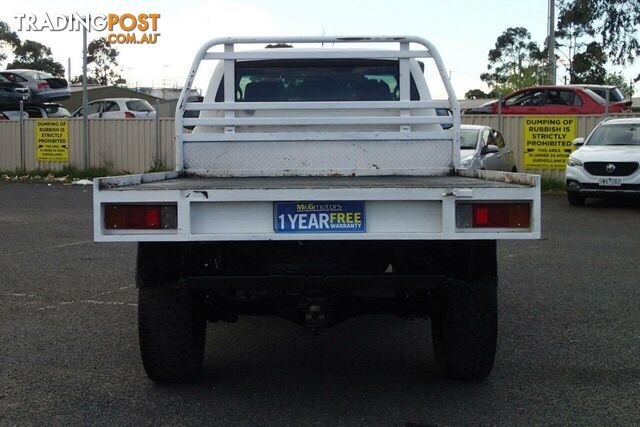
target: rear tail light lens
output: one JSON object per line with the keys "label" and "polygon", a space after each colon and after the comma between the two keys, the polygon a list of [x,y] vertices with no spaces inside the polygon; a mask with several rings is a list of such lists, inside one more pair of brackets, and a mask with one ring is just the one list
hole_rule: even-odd
{"label": "rear tail light lens", "polygon": [[134,229],[139,230],[154,229],[158,230],[165,229],[177,229],[177,206],[174,204],[152,205],[138,204],[104,204],[104,212],[105,228],[109,230],[123,230]]}
{"label": "rear tail light lens", "polygon": [[135,115],[131,112],[126,111],[124,114],[125,118],[129,119],[130,118],[135,118]]}
{"label": "rear tail light lens", "polygon": [[630,101],[620,101],[622,102],[614,103],[610,104],[610,109],[609,107],[610,112],[614,113],[618,112],[619,113],[632,112],[632,102]]}
{"label": "rear tail light lens", "polygon": [[3,120],[9,120],[9,119],[5,114],[1,113],[0,114],[0,121]]}
{"label": "rear tail light lens", "polygon": [[41,83],[37,83],[37,88],[40,89],[44,89],[49,88],[49,87],[48,83],[42,82]]}
{"label": "rear tail light lens", "polygon": [[521,229],[529,229],[531,222],[531,204],[524,202],[516,202],[510,203],[498,202],[496,203],[458,203],[456,209],[456,219],[457,227],[466,229],[473,228],[498,228]]}

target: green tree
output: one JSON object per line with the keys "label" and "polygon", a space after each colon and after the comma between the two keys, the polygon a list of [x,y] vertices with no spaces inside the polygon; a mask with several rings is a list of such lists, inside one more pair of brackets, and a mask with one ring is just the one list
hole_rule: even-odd
{"label": "green tree", "polygon": [[64,69],[63,65],[59,63],[52,58],[52,53],[50,48],[38,42],[30,40],[26,40],[22,43],[14,48],[15,59],[6,67],[9,69],[17,69],[24,68],[43,71],[47,72],[55,76],[64,77]]}
{"label": "green tree", "polygon": [[0,21],[0,67],[7,58],[6,50],[11,50],[11,51],[20,45],[20,40],[17,34],[11,30],[8,24],[1,20]]}
{"label": "green tree", "polygon": [[622,73],[616,72],[608,73],[604,81],[605,84],[617,86],[626,98],[632,98],[634,94],[633,86],[631,82],[627,81]]}
{"label": "green tree", "polygon": [[[583,9],[572,0],[558,0],[558,17],[556,35],[556,42],[557,50],[564,56],[558,61],[564,65],[569,75],[570,83],[582,83],[581,79],[576,75],[575,68],[576,61],[579,61],[580,74],[585,75],[585,69],[590,68],[590,63],[587,62],[591,56],[585,53],[585,49],[588,44],[588,40],[593,37],[595,33],[591,25],[593,18],[592,11]],[[597,67],[598,64],[593,64]]]}
{"label": "green tree", "polygon": [[[82,75],[78,75],[78,76],[73,77],[70,83],[74,85],[81,85],[82,83]],[[100,83],[95,77],[88,75],[87,78],[87,83],[91,85],[99,85]]]}
{"label": "green tree", "polygon": [[546,72],[545,55],[536,42],[531,41],[531,33],[524,27],[510,27],[497,38],[494,48],[489,51],[488,58],[488,72],[481,74],[480,78],[490,86],[496,93],[503,94],[525,87],[541,83],[545,80]]}
{"label": "green tree", "polygon": [[[560,4],[573,20],[585,33],[597,37],[605,56],[615,64],[621,65],[633,63],[640,54],[640,44],[637,35],[640,24],[640,2],[636,0],[566,0]],[[564,16],[562,9],[558,17]],[[636,81],[640,80],[640,75],[637,75]]]}
{"label": "green tree", "polygon": [[100,38],[90,42],[87,49],[88,55],[87,62],[89,70],[88,71],[94,81],[101,85],[113,85],[127,83],[121,76],[119,72],[119,67],[118,60],[119,52],[109,44],[105,38]]}
{"label": "green tree", "polygon": [[607,58],[600,44],[596,42],[591,42],[586,47],[584,51],[576,53],[573,58],[573,68],[571,78],[571,83],[579,83],[604,84],[607,74],[605,66],[607,62]]}
{"label": "green tree", "polygon": [[468,91],[464,94],[465,99],[484,99],[495,98],[499,96],[498,94],[493,91],[491,91],[487,93],[480,89],[472,89]]}

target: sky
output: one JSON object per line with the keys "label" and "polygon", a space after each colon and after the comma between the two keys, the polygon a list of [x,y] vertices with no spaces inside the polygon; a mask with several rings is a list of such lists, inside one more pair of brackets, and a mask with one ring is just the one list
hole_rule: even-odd
{"label": "sky", "polygon": [[[443,0],[324,0],[317,2],[294,0],[154,0],[121,1],[25,0],[19,2],[3,2],[0,18],[15,30],[19,27],[15,16],[23,13],[48,14],[77,12],[83,14],[159,13],[158,26],[159,37],[156,45],[117,45],[122,74],[129,86],[182,86],[195,54],[202,44],[211,38],[224,36],[315,35],[341,36],[354,35],[415,35],[427,38],[437,47],[449,72],[457,96],[462,99],[466,91],[476,88],[488,89],[478,76],[487,69],[487,53],[494,45],[497,37],[508,27],[523,26],[531,32],[533,40],[543,43],[547,30],[547,0],[485,0],[481,1]],[[82,37],[80,32],[45,32],[18,31],[19,38],[38,41],[50,47],[55,59],[67,67],[67,59],[71,57],[71,75],[81,74]],[[640,63],[625,67],[610,67],[610,71],[620,71],[629,79],[640,74]],[[206,89],[209,67],[202,69],[195,86]],[[436,85],[433,97],[444,97],[444,90]],[[88,40],[103,36],[108,33],[91,32]],[[562,82],[563,68],[560,64],[558,82]],[[434,77],[433,70],[428,68],[427,77]],[[635,94],[640,93],[640,84],[635,84]]]}

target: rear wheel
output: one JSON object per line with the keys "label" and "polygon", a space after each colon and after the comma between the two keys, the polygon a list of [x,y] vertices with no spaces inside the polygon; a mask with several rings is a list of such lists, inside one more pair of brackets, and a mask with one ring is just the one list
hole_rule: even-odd
{"label": "rear wheel", "polygon": [[492,369],[496,352],[498,315],[497,310],[497,247],[495,241],[470,241],[466,242],[450,242],[444,252],[448,280],[432,294],[432,305],[430,313],[434,354],[440,369],[447,378],[463,380],[478,380],[486,377]]}
{"label": "rear wheel", "polygon": [[202,365],[206,332],[206,319],[198,314],[192,295],[188,291],[172,289],[139,289],[139,336],[141,355],[144,368],[149,378],[157,382],[179,382],[194,379],[199,373]]}
{"label": "rear wheel", "polygon": [[586,198],[586,197],[579,194],[580,193],[572,192],[567,192],[567,198],[570,205],[575,206],[581,206],[585,204]]}
{"label": "rear wheel", "polygon": [[178,382],[190,380],[196,377],[200,371],[204,354],[206,331],[206,317],[202,315],[196,295],[178,285],[182,268],[183,247],[176,244],[140,243],[138,247],[137,268],[137,281],[139,288],[138,319],[140,350],[144,368],[149,378],[157,382]]}
{"label": "rear wheel", "polygon": [[448,284],[438,292],[437,297],[438,308],[431,314],[432,334],[432,339],[436,361],[442,371],[448,378],[463,380],[479,380],[488,376],[493,366],[495,357],[497,340],[497,284],[495,279],[487,279],[475,282],[455,281]]}

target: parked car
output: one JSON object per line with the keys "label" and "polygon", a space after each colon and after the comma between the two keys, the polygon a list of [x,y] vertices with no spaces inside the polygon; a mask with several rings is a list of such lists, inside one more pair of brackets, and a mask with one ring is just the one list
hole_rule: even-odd
{"label": "parked car", "polygon": [[0,74],[12,82],[21,84],[28,87],[31,93],[31,101],[45,102],[47,101],[64,100],[70,98],[70,91],[68,83],[66,79],[56,77],[48,73],[36,70],[16,69],[13,69],[0,72]]}
{"label": "parked car", "polygon": [[[186,118],[199,118],[200,116],[200,110],[188,110],[184,112],[183,117]],[[202,96],[197,95],[195,96],[190,96],[187,98],[187,102],[192,103],[196,103],[200,102],[200,103],[204,101],[204,97]],[[185,129],[193,130],[196,126],[184,126]]]}
{"label": "parked car", "polygon": [[[2,106],[0,106],[0,121],[15,120],[19,120],[20,118],[20,111],[10,110],[4,110]],[[23,112],[24,118],[28,118],[29,114],[27,112]]]}
{"label": "parked car", "polygon": [[497,130],[487,126],[473,125],[467,125],[461,125],[461,152],[460,156],[462,169],[482,169],[515,172],[517,171],[514,154],[512,149],[506,145],[502,134]]}
{"label": "parked car", "polygon": [[566,187],[568,202],[572,205],[583,205],[587,197],[603,197],[619,195],[640,195],[640,118],[626,118],[606,120],[597,125],[585,141],[583,137],[574,140],[574,145],[581,147],[572,153],[568,160],[566,168]]}
{"label": "parked car", "polygon": [[31,95],[29,88],[19,83],[15,83],[0,74],[0,103],[10,103],[19,102],[20,100],[27,101],[30,99]]}
{"label": "parked car", "polygon": [[[437,117],[438,116],[447,117],[452,117],[453,115],[452,111],[450,109],[446,108],[437,108],[435,109]],[[442,129],[451,129],[453,126],[453,124],[441,124]]]}
{"label": "parked car", "polygon": [[613,85],[582,84],[571,84],[570,87],[574,87],[584,89],[588,89],[594,92],[601,97],[606,100],[607,98],[607,92],[608,94],[608,98],[610,103],[620,102],[626,100],[619,88]]}
{"label": "parked car", "polygon": [[[156,118],[156,112],[152,106],[144,99],[130,98],[110,98],[108,99],[102,99],[93,101],[88,104],[88,118],[109,118],[113,119],[144,118]],[[73,112],[73,117],[81,117],[83,114],[82,106]]]}
{"label": "parked car", "polygon": [[[23,104],[23,110],[24,118],[67,118],[71,116],[71,113],[62,105],[55,103],[29,103],[31,102]],[[15,103],[0,105],[0,120],[19,120],[20,116],[20,109],[19,104]]]}
{"label": "parked car", "polygon": [[[604,114],[606,110],[606,101],[594,92],[589,89],[567,86],[536,86],[517,91],[505,97],[502,104],[502,114],[512,114],[516,115],[531,114],[551,114],[555,115],[578,114]],[[467,114],[498,114],[498,101],[494,100],[476,108],[468,110]],[[627,101],[609,103],[609,113],[631,112],[631,106]]]}
{"label": "parked car", "polygon": [[45,110],[48,118],[66,118],[71,117],[70,111],[65,107],[59,104],[55,103],[46,103],[41,105]]}

